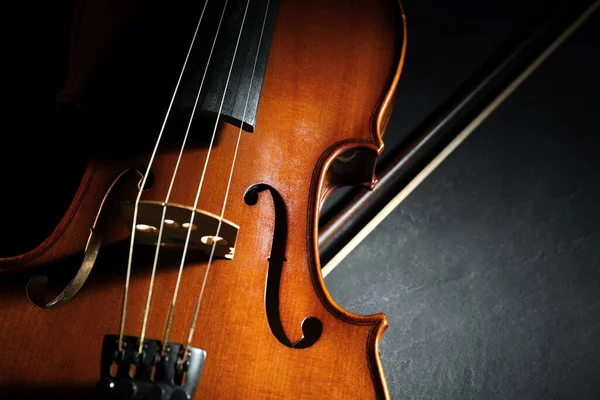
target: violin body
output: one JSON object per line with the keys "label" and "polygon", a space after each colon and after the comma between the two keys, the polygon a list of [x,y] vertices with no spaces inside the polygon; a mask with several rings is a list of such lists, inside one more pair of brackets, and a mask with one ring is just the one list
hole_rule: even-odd
{"label": "violin body", "polygon": [[[191,345],[207,351],[194,399],[283,399],[287,398],[380,399],[389,397],[379,356],[379,339],[388,325],[384,314],[361,316],[342,310],[329,295],[320,272],[317,241],[318,215],[327,195],[337,187],[349,184],[375,185],[374,168],[402,66],[406,40],[403,13],[395,0],[321,1],[280,1],[254,131],[242,132],[237,152],[238,127],[222,120],[217,126],[215,143],[189,147],[182,153],[169,203],[191,206],[196,198],[198,183],[203,180],[197,209],[219,216],[228,197],[223,217],[239,227],[232,259],[214,259],[209,273]],[[28,280],[42,269],[50,278],[77,267],[107,192],[122,172],[148,164],[154,139],[151,132],[141,153],[133,154],[110,153],[110,145],[92,156],[69,208],[49,237],[26,253],[0,259],[0,343],[4,353],[0,360],[0,392],[2,398],[57,398],[92,398],[100,377],[103,336],[118,333],[122,309],[129,234],[128,220],[111,212],[110,227],[92,271],[79,293],[63,305],[50,309],[38,309],[28,299],[24,291]],[[154,279],[146,337],[160,340],[163,336],[177,280],[181,250],[164,245]],[[206,255],[190,252],[182,273],[170,338],[173,343],[185,343],[207,266]],[[133,337],[140,335],[150,282],[154,247],[135,249],[123,334]],[[151,166],[152,178],[142,196],[143,201],[164,202],[179,155],[179,148],[159,148]],[[111,199],[134,202],[141,176],[132,173],[115,187]],[[302,324],[307,319],[321,322],[315,334],[302,329]],[[228,184],[234,153],[236,158],[229,191]],[[301,341],[311,335],[315,336],[310,344]]]}

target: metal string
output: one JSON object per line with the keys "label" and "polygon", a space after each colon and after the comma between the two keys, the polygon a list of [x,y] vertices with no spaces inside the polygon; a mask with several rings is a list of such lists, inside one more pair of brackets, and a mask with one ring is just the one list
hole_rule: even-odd
{"label": "metal string", "polygon": [[165,222],[167,206],[174,184],[175,180],[188,137],[202,90],[218,36],[220,31],[221,26],[227,5],[226,0],[219,22],[206,65],[188,124],[186,130],[171,180],[165,199],[162,206],[163,209],[160,224],[154,258],[149,286],[141,331],[139,341],[138,353],[142,353],[146,329],[150,310],[155,274],[158,262],[158,258],[161,246],[163,230]]}
{"label": "metal string", "polygon": [[[224,91],[220,105],[208,150],[201,178],[198,187],[194,203],[191,209],[195,210],[197,207],[207,168],[218,126],[226,94],[234,64],[245,22],[250,1],[248,0],[246,6],[236,44]],[[164,355],[167,348],[168,338],[172,325],[176,303],[178,293],[183,269],[191,235],[195,215],[192,211],[189,224],[180,265],[175,289],[163,337],[161,353]]]}
{"label": "metal string", "polygon": [[[215,250],[217,241],[213,241],[212,247],[208,262],[207,268],[205,272],[202,287],[196,303],[194,312],[186,343],[184,354],[184,360],[187,356],[195,330],[202,299]],[[235,164],[237,157],[240,141],[242,134],[242,123],[238,132],[237,140],[226,191],[217,229],[214,236],[218,238],[220,231],[224,215],[234,170]],[[257,53],[255,59],[247,96],[243,113],[242,122],[245,118],[246,113],[250,97],[253,80],[256,67],[265,26],[269,10],[270,0],[268,0],[259,39],[259,45],[257,49]]]}
{"label": "metal string", "polygon": [[135,229],[137,222],[139,204],[145,186],[160,143],[169,116],[185,70],[203,18],[205,9],[208,2],[207,0],[205,4],[198,22],[176,85],[171,99],[155,145],[142,180],[140,184],[134,207],[128,259],[126,277],[123,300],[119,333],[118,342],[118,351],[122,350],[127,308],[132,262],[133,251],[135,240]]}

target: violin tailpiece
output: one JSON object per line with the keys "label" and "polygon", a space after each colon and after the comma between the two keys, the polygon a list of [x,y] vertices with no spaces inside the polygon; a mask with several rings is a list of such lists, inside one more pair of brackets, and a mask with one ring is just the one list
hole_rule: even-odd
{"label": "violin tailpiece", "polygon": [[160,341],[152,339],[144,339],[142,354],[138,353],[139,338],[132,336],[124,336],[122,350],[118,351],[118,335],[105,335],[102,349],[101,378],[97,385],[97,389],[104,399],[135,399],[180,400],[193,398],[200,379],[206,356],[206,350],[190,347],[186,358],[184,355],[185,345],[173,343],[167,343],[165,355],[161,354],[162,345]]}

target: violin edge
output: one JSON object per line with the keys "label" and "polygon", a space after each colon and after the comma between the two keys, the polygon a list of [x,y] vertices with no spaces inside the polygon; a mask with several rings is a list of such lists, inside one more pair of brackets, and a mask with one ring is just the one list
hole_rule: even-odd
{"label": "violin edge", "polygon": [[379,149],[377,155],[379,156],[383,150],[384,146],[382,137],[391,117],[393,107],[398,85],[403,69],[406,57],[407,41],[407,21],[405,12],[401,0],[396,0],[399,9],[402,28],[402,36],[401,47],[399,50],[398,62],[397,67],[391,79],[388,90],[382,97],[382,100],[377,104],[374,115],[377,114],[377,116],[373,127],[380,143]]}
{"label": "violin edge", "polygon": [[318,200],[312,199],[309,205],[307,240],[312,244],[312,250],[309,254],[310,265],[314,266],[311,270],[311,280],[321,302],[332,314],[346,322],[357,325],[372,325],[366,345],[366,352],[371,378],[373,382],[376,395],[378,399],[391,399],[382,363],[380,357],[380,344],[381,338],[389,325],[386,315],[382,313],[363,315],[352,313],[339,306],[328,292],[321,271],[318,241],[318,231],[320,210],[327,197],[336,189],[347,184],[342,181],[335,181],[328,174],[334,161],[342,154],[349,150],[365,150],[373,155],[369,170],[370,179],[361,183],[371,190],[377,183],[375,172],[375,161],[384,149],[383,135],[390,118],[399,82],[405,62],[407,45],[407,26],[406,17],[401,0],[394,0],[398,7],[399,15],[399,22],[402,26],[397,29],[402,36],[397,51],[397,59],[396,68],[392,71],[373,112],[369,129],[376,144],[351,140],[336,143],[321,157],[312,179],[312,186],[319,189],[315,192],[323,194]]}
{"label": "violin edge", "polygon": [[87,165],[79,185],[68,208],[65,212],[52,232],[40,243],[31,249],[23,253],[7,257],[0,257],[0,274],[10,273],[16,270],[20,271],[34,267],[39,265],[38,259],[43,263],[44,255],[53,248],[56,243],[71,226],[74,219],[92,186],[92,182],[96,179],[97,173],[97,163],[92,159]]}

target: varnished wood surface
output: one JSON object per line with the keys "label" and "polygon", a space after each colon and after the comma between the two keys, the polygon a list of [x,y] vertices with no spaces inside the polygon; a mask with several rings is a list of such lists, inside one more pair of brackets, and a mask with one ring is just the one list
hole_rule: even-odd
{"label": "varnished wood surface", "polygon": [[[360,149],[356,159],[368,163],[347,166],[371,186],[374,160],[383,147],[381,137],[403,61],[405,41],[405,27],[398,4],[392,1],[281,1],[254,134],[243,133],[224,217],[241,226],[234,260],[213,262],[193,343],[208,352],[196,399],[303,398],[369,399],[389,397],[378,354],[379,339],[388,324],[384,315],[358,316],[340,309],[328,294],[319,271],[316,234],[319,205],[329,186],[346,183],[348,172],[327,171],[336,156]],[[119,246],[105,247],[85,289],[69,304],[51,312],[35,309],[24,296],[25,274],[2,274],[0,294],[0,344],[5,351],[0,363],[0,393],[36,393],[52,391],[70,393],[92,389],[98,379],[102,336],[118,332],[127,254]],[[0,261],[4,269],[33,269],[77,255],[83,248],[103,194],[119,172],[148,159],[114,159],[109,156],[92,161],[70,209],[53,234],[37,248],[25,254]],[[280,290],[280,313],[284,331],[293,343],[301,337],[300,322],[310,315],[323,322],[323,334],[313,346],[303,350],[290,349],[275,340],[265,317],[264,293],[275,218],[272,199],[263,191],[255,207],[245,204],[242,197],[248,188],[259,183],[269,184],[283,197],[289,226]],[[238,129],[222,122],[219,126],[199,204],[201,209],[220,215]],[[147,337],[161,339],[177,274],[177,256],[163,255],[157,274]],[[206,265],[190,256],[184,272],[170,341],[184,342]],[[134,253],[136,265],[132,279],[125,335],[139,335],[151,264],[148,250]],[[172,203],[192,205],[208,149],[191,147],[184,153],[171,198]],[[154,184],[142,199],[163,201],[176,160],[176,151],[161,151],[153,164]],[[124,239],[122,225],[111,240]],[[59,263],[49,270],[61,269]]]}

